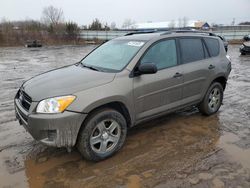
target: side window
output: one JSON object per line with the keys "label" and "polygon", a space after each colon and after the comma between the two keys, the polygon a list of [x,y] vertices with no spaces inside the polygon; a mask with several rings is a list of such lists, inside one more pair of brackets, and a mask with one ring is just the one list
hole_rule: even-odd
{"label": "side window", "polygon": [[203,43],[202,43],[201,39],[197,38],[187,38],[185,39],[180,39],[180,46],[182,58],[182,63],[187,63],[204,59]]}
{"label": "side window", "polygon": [[204,38],[206,44],[208,48],[210,55],[213,57],[217,56],[219,53],[219,41],[217,39],[209,38]]}
{"label": "side window", "polygon": [[177,57],[175,40],[166,40],[157,43],[151,47],[150,48],[146,53],[141,60],[141,63],[155,63],[158,69],[158,70],[177,65]]}

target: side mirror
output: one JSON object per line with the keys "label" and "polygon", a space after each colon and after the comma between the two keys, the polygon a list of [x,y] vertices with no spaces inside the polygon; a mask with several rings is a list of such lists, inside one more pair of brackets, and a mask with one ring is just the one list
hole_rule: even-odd
{"label": "side mirror", "polygon": [[153,63],[142,63],[144,64],[140,64],[138,68],[139,73],[142,74],[153,74],[157,72],[157,68],[155,64]]}

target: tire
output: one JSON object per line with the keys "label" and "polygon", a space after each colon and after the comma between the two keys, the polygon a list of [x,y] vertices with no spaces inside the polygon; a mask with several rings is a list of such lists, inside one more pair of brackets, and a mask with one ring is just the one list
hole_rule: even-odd
{"label": "tire", "polygon": [[198,107],[200,112],[204,115],[211,115],[217,112],[219,109],[222,103],[223,99],[223,88],[221,84],[217,82],[213,82],[215,83],[212,83],[207,91],[206,95],[205,96],[202,101]]}
{"label": "tire", "polygon": [[103,160],[111,156],[119,150],[123,145],[125,141],[127,132],[127,124],[125,119],[123,115],[117,111],[112,109],[101,109],[91,114],[87,120],[83,125],[83,128],[80,130],[77,142],[77,146],[78,150],[86,160],[97,161]]}
{"label": "tire", "polygon": [[241,55],[246,55],[246,53],[245,52],[241,52]]}

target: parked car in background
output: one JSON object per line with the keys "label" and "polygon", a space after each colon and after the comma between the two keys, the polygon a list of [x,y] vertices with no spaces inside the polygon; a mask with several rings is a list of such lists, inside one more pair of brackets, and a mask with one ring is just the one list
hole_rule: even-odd
{"label": "parked car in background", "polygon": [[195,104],[203,115],[212,115],[218,111],[223,101],[223,95],[231,69],[231,62],[226,53],[222,40],[210,33],[168,31],[162,32],[143,34],[134,33],[108,41],[90,53],[78,63],[41,74],[25,82],[17,92],[14,101],[17,119],[35,139],[49,146],[64,147],[70,148],[76,145],[80,153],[88,160],[99,161],[111,156],[123,146],[129,128],[149,120]]}
{"label": "parked car in background", "polygon": [[42,45],[40,41],[36,40],[28,40],[25,45],[25,47],[30,47],[28,48],[33,47],[33,48],[36,47],[42,47]]}
{"label": "parked car in background", "polygon": [[242,42],[244,43],[240,46],[240,51],[241,55],[245,55],[250,54],[250,41],[246,42]]}
{"label": "parked car in background", "polygon": [[243,41],[244,41],[242,45],[241,45],[239,50],[240,50],[241,55],[243,55],[250,54],[250,35],[246,35],[243,37]]}

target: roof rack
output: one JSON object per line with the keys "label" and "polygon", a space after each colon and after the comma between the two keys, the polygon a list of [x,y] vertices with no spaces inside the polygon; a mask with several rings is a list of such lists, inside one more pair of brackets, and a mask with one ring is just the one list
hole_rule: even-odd
{"label": "roof rack", "polygon": [[162,35],[170,34],[177,33],[190,33],[203,34],[211,36],[217,36],[217,35],[211,32],[196,30],[170,30],[161,34]]}
{"label": "roof rack", "polygon": [[125,34],[124,36],[128,36],[136,34],[148,34],[152,33],[161,32],[156,29],[154,29],[152,30],[140,31],[136,31]]}
{"label": "roof rack", "polygon": [[167,30],[163,31],[165,30],[151,29],[153,30],[137,31],[131,32],[124,35],[124,36],[128,36],[138,34],[144,34],[157,33],[161,33],[161,35],[164,35],[176,33],[190,33],[201,34],[211,36],[219,36],[211,32],[198,30],[190,30],[186,29],[180,30],[182,29],[178,30]]}

